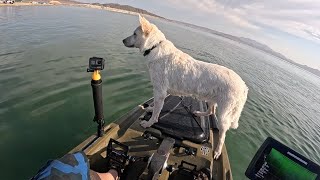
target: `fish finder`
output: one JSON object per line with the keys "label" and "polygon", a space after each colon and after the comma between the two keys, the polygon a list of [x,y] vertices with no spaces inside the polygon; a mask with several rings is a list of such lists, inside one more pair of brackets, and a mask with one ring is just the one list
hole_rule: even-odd
{"label": "fish finder", "polygon": [[103,58],[95,57],[91,57],[89,60],[89,69],[88,67],[87,72],[94,72],[96,70],[102,70],[104,69],[105,61]]}
{"label": "fish finder", "polygon": [[272,138],[268,137],[259,149],[250,163],[245,173],[248,178],[252,180],[320,180],[320,166],[309,160],[300,154]]}

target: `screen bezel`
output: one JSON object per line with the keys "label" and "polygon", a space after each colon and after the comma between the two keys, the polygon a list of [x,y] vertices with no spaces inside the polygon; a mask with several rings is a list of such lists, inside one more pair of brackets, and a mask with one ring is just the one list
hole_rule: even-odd
{"label": "screen bezel", "polygon": [[[320,166],[316,164],[290,148],[284,145],[278,141],[270,137],[268,137],[264,142],[257,152],[254,157],[251,161],[245,173],[246,176],[250,179],[257,179],[255,175],[257,164],[261,164],[261,158],[262,160],[264,154],[269,154],[272,148],[278,151],[288,158],[293,161],[312,172],[316,174],[317,174],[317,176],[316,180],[320,180]],[[289,156],[288,154],[289,151]]]}

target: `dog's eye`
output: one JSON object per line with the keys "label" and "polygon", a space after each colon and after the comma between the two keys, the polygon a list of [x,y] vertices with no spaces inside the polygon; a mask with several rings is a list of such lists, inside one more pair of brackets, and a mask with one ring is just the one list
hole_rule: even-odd
{"label": "dog's eye", "polygon": [[136,35],[136,33],[134,32],[135,37]]}

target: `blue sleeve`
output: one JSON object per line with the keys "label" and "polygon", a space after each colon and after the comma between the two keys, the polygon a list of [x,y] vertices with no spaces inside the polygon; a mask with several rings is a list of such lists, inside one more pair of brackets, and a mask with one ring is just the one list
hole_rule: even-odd
{"label": "blue sleeve", "polygon": [[39,180],[56,179],[60,179],[81,180],[89,180],[90,178],[89,170],[90,170],[89,164],[86,155],[82,152],[78,152],[73,154],[68,154],[59,159],[55,160],[48,161],[47,164],[38,171],[37,175],[32,178],[32,180]]}

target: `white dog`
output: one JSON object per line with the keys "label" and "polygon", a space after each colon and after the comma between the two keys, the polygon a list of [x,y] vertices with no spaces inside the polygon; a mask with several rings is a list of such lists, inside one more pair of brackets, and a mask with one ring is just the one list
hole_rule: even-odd
{"label": "white dog", "polygon": [[206,101],[209,105],[207,112],[193,112],[198,116],[205,116],[213,114],[217,106],[217,115],[219,122],[219,141],[214,153],[215,160],[220,156],[225,139],[226,132],[230,127],[236,129],[238,126],[238,121],[247,98],[248,89],[244,81],[233,71],[225,67],[218,65],[204,62],[196,60],[187,54],[176,48],[173,43],[166,39],[163,33],[154,25],[139,15],[140,25],[134,32],[134,34],[123,40],[124,46],[139,48],[147,60],[151,80],[153,84],[154,104],[152,118],[148,121],[142,121],[141,126],[145,128],[149,127],[158,121],[159,115],[163,106],[165,97],[169,94],[180,96],[192,96],[199,100]]}

